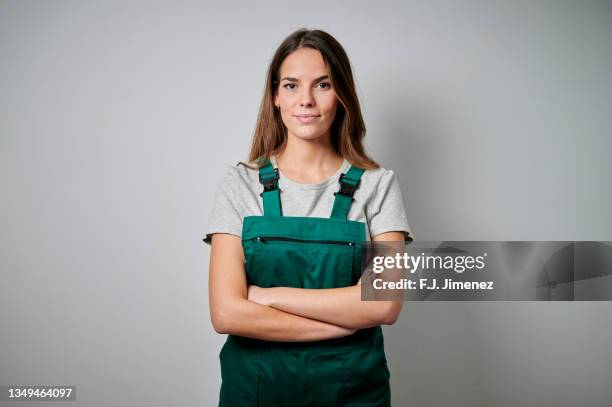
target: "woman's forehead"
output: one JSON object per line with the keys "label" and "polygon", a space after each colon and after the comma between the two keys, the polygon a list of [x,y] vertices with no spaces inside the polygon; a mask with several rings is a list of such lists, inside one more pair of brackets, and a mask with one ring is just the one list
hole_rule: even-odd
{"label": "woman's forehead", "polygon": [[314,49],[309,49],[303,48],[295,51],[287,56],[281,65],[280,70],[280,74],[281,78],[290,77],[302,80],[312,80],[328,74],[327,67],[319,51]]}

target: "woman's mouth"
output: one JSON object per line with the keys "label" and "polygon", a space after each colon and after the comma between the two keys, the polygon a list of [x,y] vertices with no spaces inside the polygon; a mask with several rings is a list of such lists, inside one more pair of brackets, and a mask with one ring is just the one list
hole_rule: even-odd
{"label": "woman's mouth", "polygon": [[311,123],[316,121],[319,119],[320,115],[295,115],[296,119],[301,123]]}

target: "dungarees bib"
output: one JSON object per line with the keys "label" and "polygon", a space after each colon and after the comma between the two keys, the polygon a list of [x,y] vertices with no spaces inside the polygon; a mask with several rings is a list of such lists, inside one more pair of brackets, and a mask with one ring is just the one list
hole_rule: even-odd
{"label": "dungarees bib", "polygon": [[[359,330],[350,336],[310,342],[284,342],[266,341],[229,334],[220,354],[222,382],[220,392],[219,407],[261,406],[266,407],[325,407],[329,406],[362,407],[390,407],[389,372],[384,352],[382,331],[380,326]],[[353,166],[340,177],[340,191],[335,193],[333,209],[330,218],[283,216],[278,185],[278,171],[268,159],[259,171],[259,180],[265,186],[262,193],[264,216],[246,216],[243,221],[242,238],[247,284],[263,287],[328,288],[346,287],[357,284],[361,273],[361,245],[366,240],[364,223],[346,219],[363,170]]]}

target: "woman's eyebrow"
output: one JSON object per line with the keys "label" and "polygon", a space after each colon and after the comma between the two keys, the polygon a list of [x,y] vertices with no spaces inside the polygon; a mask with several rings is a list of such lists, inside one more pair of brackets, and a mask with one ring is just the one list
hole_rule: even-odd
{"label": "woman's eyebrow", "polygon": [[[292,82],[300,82],[300,80],[296,78],[290,77],[285,77],[280,80],[286,80]],[[315,79],[313,82],[314,83],[318,82],[329,77],[328,75],[324,75]]]}

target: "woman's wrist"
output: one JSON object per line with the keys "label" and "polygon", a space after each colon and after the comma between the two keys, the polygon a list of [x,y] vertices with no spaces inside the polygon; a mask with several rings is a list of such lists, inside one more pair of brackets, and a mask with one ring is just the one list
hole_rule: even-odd
{"label": "woman's wrist", "polygon": [[277,304],[277,297],[283,288],[284,287],[271,287],[265,289],[264,297],[265,299],[266,305],[273,307]]}

